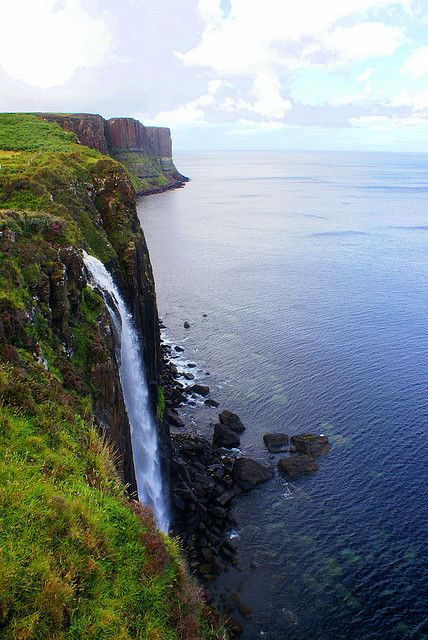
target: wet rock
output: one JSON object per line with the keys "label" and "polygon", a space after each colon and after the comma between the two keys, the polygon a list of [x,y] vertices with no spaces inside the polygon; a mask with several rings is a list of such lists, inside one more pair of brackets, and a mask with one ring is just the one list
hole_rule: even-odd
{"label": "wet rock", "polygon": [[190,372],[185,372],[182,374],[184,378],[190,381],[195,379],[195,375]]}
{"label": "wet rock", "polygon": [[188,362],[186,366],[189,368],[196,368],[197,364],[196,366],[196,363],[192,362]]}
{"label": "wet rock", "polygon": [[174,347],[174,350],[179,353],[185,352],[183,351],[186,350],[182,347],[177,345],[177,346]]}
{"label": "wet rock", "polygon": [[319,470],[319,465],[311,458],[304,454],[297,454],[287,458],[281,459],[277,465],[280,472],[285,476],[291,479],[295,479],[307,474]]}
{"label": "wet rock", "polygon": [[205,405],[213,408],[217,408],[219,406],[219,402],[218,402],[214,400],[209,398],[204,401]]}
{"label": "wet rock", "polygon": [[224,507],[227,504],[235,497],[236,497],[237,493],[235,489],[233,489],[229,491],[226,491],[216,498],[216,501],[219,505]]}
{"label": "wet rock", "polygon": [[329,450],[329,444],[327,436],[323,435],[318,435],[311,433],[304,433],[290,437],[290,443],[294,446],[297,452],[305,454],[313,458],[318,457]]}
{"label": "wet rock", "polygon": [[204,313],[203,312],[202,317],[206,318],[207,316],[208,318],[208,314]]}
{"label": "wet rock", "polygon": [[224,425],[229,429],[235,432],[239,433],[244,432],[245,428],[239,417],[235,414],[228,410],[225,410],[218,415],[220,423]]}
{"label": "wet rock", "polygon": [[260,483],[267,481],[273,477],[273,471],[269,468],[250,458],[238,458],[235,462],[233,468],[233,478],[237,485],[244,490],[248,490]]}
{"label": "wet rock", "polygon": [[179,415],[175,413],[172,411],[166,411],[165,414],[165,418],[168,423],[176,427],[181,428],[185,427],[185,423],[184,422]]}
{"label": "wet rock", "polygon": [[209,387],[205,385],[195,384],[188,388],[188,392],[189,391],[202,396],[207,396],[209,393]]}
{"label": "wet rock", "polygon": [[250,619],[252,616],[252,612],[250,608],[248,606],[241,602],[239,602],[238,606],[238,610],[242,616],[246,619]]}
{"label": "wet rock", "polygon": [[288,450],[289,438],[287,434],[279,433],[273,433],[271,434],[265,434],[263,437],[264,444],[271,453],[276,453]]}
{"label": "wet rock", "polygon": [[240,439],[238,435],[223,424],[214,424],[213,444],[220,447],[228,448],[232,448],[239,447],[240,443]]}
{"label": "wet rock", "polygon": [[191,328],[191,326],[189,322],[187,321],[185,321],[183,325],[184,328],[187,329]]}
{"label": "wet rock", "polygon": [[227,628],[232,638],[236,638],[242,635],[244,628],[242,624],[239,621],[232,617],[229,617],[226,623]]}

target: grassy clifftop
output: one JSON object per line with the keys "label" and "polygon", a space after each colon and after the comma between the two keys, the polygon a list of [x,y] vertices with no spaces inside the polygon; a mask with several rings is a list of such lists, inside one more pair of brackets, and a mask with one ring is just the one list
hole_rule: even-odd
{"label": "grassy clifftop", "polygon": [[133,207],[134,192],[124,169],[112,159],[75,143],[74,135],[35,116],[2,114],[0,118],[0,637],[7,639],[142,639],[153,640],[219,638],[221,634],[204,614],[198,591],[187,575],[176,542],[156,531],[149,511],[127,497],[119,475],[126,476],[122,458],[126,451],[125,416],[119,392],[111,328],[101,297],[87,285],[82,267],[81,247],[108,263],[126,287],[132,278],[136,252],[143,241]]}

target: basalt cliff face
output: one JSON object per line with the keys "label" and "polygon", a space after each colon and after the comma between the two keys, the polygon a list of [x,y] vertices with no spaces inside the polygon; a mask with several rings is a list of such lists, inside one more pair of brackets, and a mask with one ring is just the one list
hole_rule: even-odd
{"label": "basalt cliff face", "polygon": [[58,124],[66,130],[74,133],[81,144],[97,150],[104,154],[109,154],[126,166],[131,175],[132,181],[138,195],[148,194],[182,186],[187,180],[175,167],[172,155],[172,143],[171,134],[169,128],[153,127],[146,127],[140,122],[132,118],[114,118],[107,120],[98,115],[86,114],[41,114],[44,119]]}

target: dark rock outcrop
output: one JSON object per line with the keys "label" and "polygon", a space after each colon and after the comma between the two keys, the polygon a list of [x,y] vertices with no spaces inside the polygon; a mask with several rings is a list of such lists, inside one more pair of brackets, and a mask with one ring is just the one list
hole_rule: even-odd
{"label": "dark rock outcrop", "polygon": [[188,392],[194,393],[201,396],[207,396],[209,393],[209,387],[205,385],[197,384],[195,384],[188,388]]}
{"label": "dark rock outcrop", "polygon": [[289,438],[287,434],[279,433],[274,433],[272,434],[265,434],[263,437],[264,444],[271,453],[276,453],[288,450]]}
{"label": "dark rock outcrop", "polygon": [[296,451],[307,455],[313,458],[318,457],[329,450],[329,444],[327,436],[310,433],[305,433],[293,436],[289,439]]}
{"label": "dark rock outcrop", "polygon": [[277,465],[279,472],[288,478],[295,479],[307,474],[319,470],[319,465],[311,458],[304,454],[297,454],[280,460]]}
{"label": "dark rock outcrop", "polygon": [[258,484],[266,481],[272,478],[274,474],[271,469],[250,458],[239,458],[234,462],[233,469],[233,478],[239,487],[245,490],[251,489]]}
{"label": "dark rock outcrop", "polygon": [[225,410],[219,414],[219,420],[221,424],[222,424],[232,431],[239,433],[244,432],[245,428],[242,422],[239,417],[235,414],[228,410]]}
{"label": "dark rock outcrop", "polygon": [[97,150],[106,155],[109,153],[109,133],[107,123],[102,116],[94,114],[66,114],[44,113],[40,116],[45,120],[58,124],[67,131],[73,132],[76,136],[79,143]]}
{"label": "dark rock outcrop", "polygon": [[232,448],[239,447],[240,443],[240,439],[238,435],[223,424],[218,423],[214,425],[213,444],[217,446],[231,449]]}

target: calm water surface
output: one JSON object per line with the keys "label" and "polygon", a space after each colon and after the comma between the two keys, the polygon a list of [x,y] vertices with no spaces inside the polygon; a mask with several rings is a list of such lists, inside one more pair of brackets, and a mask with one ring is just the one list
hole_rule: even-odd
{"label": "calm water surface", "polygon": [[[216,591],[235,590],[254,613],[244,632],[245,640],[361,640],[428,639],[428,502],[427,498],[428,440],[428,156],[399,154],[313,154],[249,152],[176,155],[179,169],[193,179],[184,189],[141,199],[139,211],[154,266],[160,312],[172,339],[186,347],[185,356],[198,364],[198,377],[210,385],[213,397],[239,414],[248,428],[242,438],[242,453],[273,465],[280,456],[270,456],[262,444],[263,433],[281,431],[291,434],[309,430],[328,434],[333,445],[316,474],[290,484],[278,476],[241,499],[234,510],[239,526],[239,568],[221,576]],[[187,423],[197,422],[200,432],[208,436],[217,411],[203,407],[187,409]],[[193,325],[187,332],[183,327],[184,319]]]}

